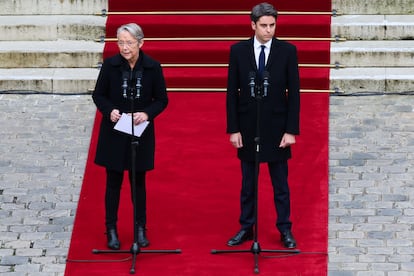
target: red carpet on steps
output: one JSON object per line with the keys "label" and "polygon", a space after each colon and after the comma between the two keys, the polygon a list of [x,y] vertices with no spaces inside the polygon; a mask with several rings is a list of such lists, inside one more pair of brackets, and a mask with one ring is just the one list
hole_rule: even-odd
{"label": "red carpet on steps", "polygon": [[[169,92],[170,103],[166,110],[155,122],[157,138],[156,168],[148,174],[148,234],[151,244],[148,249],[182,249],[182,254],[138,254],[136,264],[136,275],[172,276],[202,276],[253,275],[254,258],[252,253],[211,254],[212,249],[228,249],[225,243],[238,229],[240,178],[239,162],[225,132],[225,93]],[[301,133],[293,150],[289,179],[291,188],[293,229],[301,254],[289,256],[283,254],[261,253],[259,257],[260,276],[281,275],[327,275],[328,203],[328,133],[329,95],[325,93],[302,93],[301,116]],[[91,137],[91,142],[65,272],[66,276],[99,275],[130,275],[131,254],[92,254],[92,249],[106,249],[104,218],[104,202],[105,176],[104,169],[93,164],[101,115],[97,113]],[[168,88],[225,88],[227,67],[171,67],[167,64],[189,63],[227,64],[229,46],[236,41],[152,41],[148,39],[142,49],[166,65],[164,69]],[[119,24],[135,21],[143,26],[146,38],[167,37],[198,37],[203,36],[226,37],[251,36],[248,15],[225,18],[209,16],[208,24],[202,26],[200,17],[138,16],[110,16],[107,20],[107,37],[114,37],[114,31]],[[148,1],[129,1],[109,0],[109,11],[120,11],[249,10],[258,2],[233,0],[223,1],[212,0],[206,2],[161,0],[156,2]],[[266,166],[261,166],[259,185],[259,241],[262,249],[282,249],[277,231],[274,226],[275,214],[271,194],[271,186]],[[277,36],[330,37],[330,18],[323,15],[306,17],[280,15]],[[298,48],[299,62],[328,64],[330,54],[329,41],[292,41]],[[132,215],[129,186],[125,181],[123,186],[118,229],[123,249],[128,249],[133,242]],[[300,68],[302,89],[329,89],[329,69],[305,67]],[[276,2],[275,7],[281,11],[331,11],[330,0],[293,0]],[[105,45],[104,56],[110,56],[117,51],[112,42]],[[239,248],[249,249],[252,244],[248,242]],[[219,28],[228,24],[232,28]]]}
{"label": "red carpet on steps", "polygon": [[[108,5],[109,11],[213,11],[211,10],[220,11],[226,11],[230,10],[237,11],[250,11],[253,6],[261,2],[262,1],[246,0],[242,1],[238,0],[226,0],[192,1],[178,0],[174,1],[166,0],[157,1],[156,4],[152,1],[134,0],[109,0]],[[292,0],[290,1],[283,0],[279,1],[267,1],[275,6],[278,11],[302,11],[325,12],[331,10],[331,1],[327,0],[316,0],[312,1],[306,0]]]}
{"label": "red carpet on steps", "polygon": [[[194,64],[201,63],[212,64],[227,63],[230,46],[236,42],[234,41],[204,41],[201,43],[198,41],[170,41],[167,43],[163,41],[145,41],[145,52],[166,64],[176,64],[180,63],[185,64]],[[329,50],[330,41],[289,41],[297,46],[299,63],[321,63],[328,64],[330,59],[330,53],[326,51],[327,47]],[[116,42],[107,42],[105,45],[105,55],[110,56],[119,52]],[[200,53],[206,53],[207,51],[210,55],[200,55]]]}
{"label": "red carpet on steps", "polygon": [[[121,24],[132,22],[138,22],[143,29],[146,37],[220,37],[247,37],[251,35],[250,20],[249,15],[114,15],[108,17],[106,34],[110,37],[116,37],[116,30]],[[281,15],[277,22],[277,30],[276,35],[279,37],[294,37],[306,35],[314,37],[323,37],[329,30],[330,15]]]}

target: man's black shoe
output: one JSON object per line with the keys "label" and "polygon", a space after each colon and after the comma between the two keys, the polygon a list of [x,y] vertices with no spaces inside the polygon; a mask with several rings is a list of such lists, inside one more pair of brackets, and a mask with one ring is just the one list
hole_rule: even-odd
{"label": "man's black shoe", "polygon": [[120,244],[117,233],[116,229],[111,228],[113,229],[108,229],[106,234],[107,236],[107,244],[108,248],[115,250],[119,250],[120,248]]}
{"label": "man's black shoe", "polygon": [[291,249],[295,248],[296,246],[296,242],[291,231],[290,230],[284,231],[286,232],[281,233],[281,240],[284,246],[285,247]]}
{"label": "man's black shoe", "polygon": [[247,229],[247,230],[242,229],[234,236],[229,240],[228,239],[227,245],[230,246],[234,246],[239,245],[248,240],[252,240],[253,238],[253,232],[251,229]]}

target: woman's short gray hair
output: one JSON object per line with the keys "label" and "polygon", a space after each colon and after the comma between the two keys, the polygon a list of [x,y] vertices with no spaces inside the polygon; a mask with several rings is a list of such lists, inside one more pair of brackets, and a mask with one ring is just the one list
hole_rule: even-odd
{"label": "woman's short gray hair", "polygon": [[144,34],[141,27],[138,24],[134,23],[128,23],[130,24],[125,24],[121,26],[117,29],[117,37],[119,37],[119,36],[122,31],[126,31],[128,32],[139,41],[140,41],[144,38]]}

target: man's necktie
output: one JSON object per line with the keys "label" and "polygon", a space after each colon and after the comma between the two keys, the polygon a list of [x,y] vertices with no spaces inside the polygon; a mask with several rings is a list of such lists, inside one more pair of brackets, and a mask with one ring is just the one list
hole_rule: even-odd
{"label": "man's necktie", "polygon": [[263,78],[263,73],[265,70],[265,55],[264,48],[265,50],[265,45],[261,45],[261,51],[259,57],[259,61],[258,72],[260,77]]}

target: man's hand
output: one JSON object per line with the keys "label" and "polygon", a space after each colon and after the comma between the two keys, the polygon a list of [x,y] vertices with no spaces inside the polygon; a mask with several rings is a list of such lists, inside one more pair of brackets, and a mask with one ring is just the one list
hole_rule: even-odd
{"label": "man's hand", "polygon": [[296,143],[295,135],[290,134],[286,133],[283,136],[281,141],[279,147],[284,148],[285,148]]}
{"label": "man's hand", "polygon": [[235,148],[239,148],[243,147],[242,138],[241,133],[239,132],[235,133],[230,134],[230,142]]}

